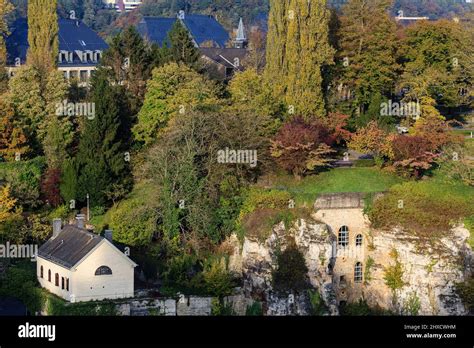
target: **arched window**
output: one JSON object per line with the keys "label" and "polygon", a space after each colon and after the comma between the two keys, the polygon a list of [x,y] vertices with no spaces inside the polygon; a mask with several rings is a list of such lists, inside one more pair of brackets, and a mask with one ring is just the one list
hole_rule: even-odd
{"label": "arched window", "polygon": [[112,270],[107,266],[100,266],[95,272],[95,274],[96,276],[101,275],[112,275]]}
{"label": "arched window", "polygon": [[363,238],[361,234],[358,234],[356,237],[356,246],[362,246],[362,244]]}
{"label": "arched window", "polygon": [[40,278],[43,278],[43,267],[41,264],[40,269]]}
{"label": "arched window", "polygon": [[59,274],[57,273],[55,273],[55,285],[58,286],[59,286]]}
{"label": "arched window", "polygon": [[48,270],[48,281],[51,282],[51,270]]}
{"label": "arched window", "polygon": [[357,262],[355,265],[354,270],[354,281],[357,282],[362,282],[363,275],[362,274],[362,264],[361,262]]}
{"label": "arched window", "polygon": [[347,226],[343,226],[339,229],[338,238],[338,245],[344,247],[346,247],[349,243],[349,230]]}

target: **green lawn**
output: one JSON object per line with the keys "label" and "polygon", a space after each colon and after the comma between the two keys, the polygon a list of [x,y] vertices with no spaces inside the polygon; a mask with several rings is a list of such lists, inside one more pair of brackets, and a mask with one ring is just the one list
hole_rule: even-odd
{"label": "green lawn", "polygon": [[405,181],[396,175],[384,172],[376,168],[340,168],[324,172],[314,176],[309,176],[297,182],[292,176],[286,175],[280,175],[273,179],[273,188],[289,192],[295,199],[299,203],[313,203],[319,194],[326,193],[349,192],[379,192],[388,190],[392,186]]}
{"label": "green lawn", "polygon": [[466,139],[465,140],[465,147],[467,151],[467,155],[469,156],[473,156],[474,158],[474,138],[468,138]]}

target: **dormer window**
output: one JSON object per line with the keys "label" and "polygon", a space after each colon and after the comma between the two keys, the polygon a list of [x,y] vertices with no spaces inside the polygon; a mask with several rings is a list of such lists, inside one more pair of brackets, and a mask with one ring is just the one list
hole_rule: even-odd
{"label": "dormer window", "polygon": [[60,51],[59,56],[59,63],[63,63],[65,61],[69,61],[69,52],[65,51]]}
{"label": "dormer window", "polygon": [[84,62],[85,58],[85,53],[82,51],[76,50],[75,52],[79,58],[81,62]]}
{"label": "dormer window", "polygon": [[101,54],[102,52],[98,50],[94,52],[94,62],[98,62],[101,58]]}
{"label": "dormer window", "polygon": [[112,270],[107,266],[100,266],[100,267],[96,269],[95,274],[96,276],[107,275],[112,275]]}

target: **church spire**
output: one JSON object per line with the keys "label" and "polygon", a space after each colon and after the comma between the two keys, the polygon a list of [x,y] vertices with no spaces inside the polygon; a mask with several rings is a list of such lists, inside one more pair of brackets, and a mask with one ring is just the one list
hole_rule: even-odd
{"label": "church spire", "polygon": [[247,43],[247,38],[245,32],[245,30],[242,18],[240,18],[236,37],[235,42],[235,47],[238,48],[245,48],[245,47]]}

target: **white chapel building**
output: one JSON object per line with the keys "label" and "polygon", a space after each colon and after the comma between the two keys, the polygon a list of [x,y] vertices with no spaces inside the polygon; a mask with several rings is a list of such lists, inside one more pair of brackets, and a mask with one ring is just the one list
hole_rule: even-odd
{"label": "white chapel building", "polygon": [[39,249],[37,257],[37,278],[42,287],[70,302],[75,302],[134,297],[134,268],[138,265],[111,243],[111,233],[106,233],[106,239],[84,228],[84,217],[80,215],[77,218],[77,225],[66,225],[63,229],[61,219],[55,219],[53,223],[53,236],[43,245]]}

